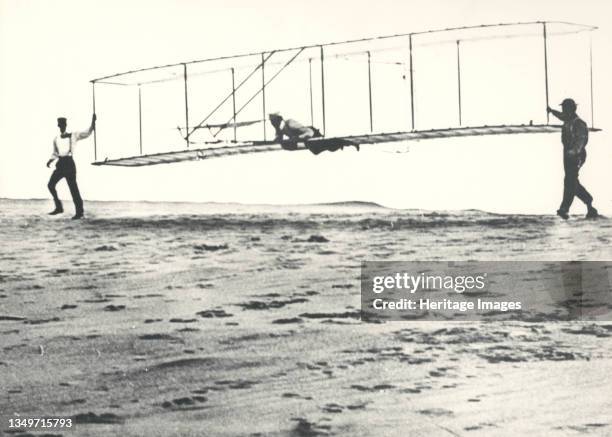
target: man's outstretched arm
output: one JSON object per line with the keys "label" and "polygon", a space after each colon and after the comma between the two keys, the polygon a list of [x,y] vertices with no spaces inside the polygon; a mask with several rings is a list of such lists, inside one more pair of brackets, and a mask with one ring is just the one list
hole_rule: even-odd
{"label": "man's outstretched arm", "polygon": [[548,113],[552,113],[555,117],[562,121],[565,121],[565,118],[562,112],[555,110],[549,107],[547,107],[547,111]]}
{"label": "man's outstretched arm", "polygon": [[95,129],[96,119],[97,119],[96,114],[93,114],[91,124],[88,130],[80,132],[74,132],[75,138],[76,141],[88,138]]}

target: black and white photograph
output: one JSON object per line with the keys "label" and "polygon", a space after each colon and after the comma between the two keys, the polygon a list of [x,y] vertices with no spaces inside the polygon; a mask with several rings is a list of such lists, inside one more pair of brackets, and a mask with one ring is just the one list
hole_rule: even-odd
{"label": "black and white photograph", "polygon": [[0,435],[18,437],[177,436],[314,437],[321,436],[612,436],[612,81],[612,4],[605,0],[226,0],[0,0],[0,243]]}

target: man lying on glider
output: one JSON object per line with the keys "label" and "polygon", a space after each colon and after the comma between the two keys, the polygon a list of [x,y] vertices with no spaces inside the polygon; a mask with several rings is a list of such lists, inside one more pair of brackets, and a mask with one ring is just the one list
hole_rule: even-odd
{"label": "man lying on glider", "polygon": [[270,122],[275,130],[275,141],[279,142],[284,150],[297,150],[299,143],[303,143],[312,153],[316,155],[326,150],[332,152],[343,149],[347,145],[353,145],[359,151],[359,145],[340,139],[333,141],[309,141],[309,140],[322,137],[321,132],[313,126],[304,126],[295,120],[291,119],[285,119],[278,113],[270,113],[269,118]]}

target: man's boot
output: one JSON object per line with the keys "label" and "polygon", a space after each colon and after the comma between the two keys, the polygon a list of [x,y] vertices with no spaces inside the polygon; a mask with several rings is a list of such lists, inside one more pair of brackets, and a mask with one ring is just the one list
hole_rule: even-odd
{"label": "man's boot", "polygon": [[72,220],[77,220],[83,218],[84,214],[84,211],[82,209],[78,209],[75,211],[75,215],[72,218]]}
{"label": "man's boot", "polygon": [[54,200],[55,204],[55,208],[51,213],[50,211],[49,215],[55,215],[63,213],[63,207],[61,201],[58,200],[60,199],[56,199],[57,200]]}
{"label": "man's boot", "polygon": [[586,215],[586,218],[589,219],[597,218],[599,215],[597,209],[595,208],[591,205],[588,206],[588,211]]}

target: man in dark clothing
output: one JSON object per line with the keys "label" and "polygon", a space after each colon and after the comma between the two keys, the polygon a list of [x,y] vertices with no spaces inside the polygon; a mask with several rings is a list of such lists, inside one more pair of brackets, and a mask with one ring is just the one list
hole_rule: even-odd
{"label": "man in dark clothing", "polygon": [[564,219],[569,219],[569,210],[575,195],[588,207],[586,218],[595,218],[599,215],[597,209],[592,206],[593,198],[583,185],[578,181],[579,171],[586,159],[586,145],[588,142],[588,135],[589,131],[586,123],[576,115],[577,106],[574,100],[567,98],[561,103],[562,111],[560,112],[552,109],[548,106],[547,111],[563,122],[562,135],[564,171],[565,171],[563,199],[557,214]]}
{"label": "man in dark clothing", "polygon": [[51,165],[53,161],[57,160],[56,167],[49,180],[48,188],[53,197],[55,205],[55,209],[49,214],[52,215],[63,213],[63,207],[56,190],[56,185],[62,178],[66,178],[75,207],[75,215],[72,219],[79,219],[83,217],[83,202],[78,187],[76,179],[76,168],[75,163],[72,157],[75,145],[77,142],[90,136],[95,128],[96,116],[94,113],[89,130],[81,132],[66,132],[67,124],[66,118],[62,117],[57,119],[58,127],[60,131],[60,135],[56,136],[53,142],[53,152],[51,157],[47,163],[47,168]]}

